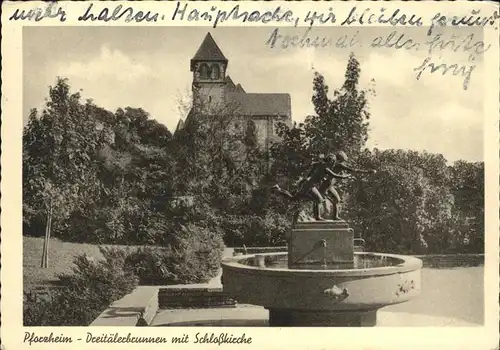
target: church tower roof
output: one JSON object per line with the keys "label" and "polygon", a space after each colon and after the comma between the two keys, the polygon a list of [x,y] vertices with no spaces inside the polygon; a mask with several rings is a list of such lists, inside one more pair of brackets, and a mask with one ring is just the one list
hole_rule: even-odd
{"label": "church tower roof", "polygon": [[227,75],[224,81],[225,81],[226,84],[225,89],[226,87],[226,91],[232,92],[235,91],[236,87],[236,86],[233,81],[229,75]]}
{"label": "church tower roof", "polygon": [[222,61],[226,63],[228,61],[218,46],[209,31],[194,56],[191,60],[191,68],[193,67],[193,63],[197,61]]}
{"label": "church tower roof", "polygon": [[245,93],[245,91],[240,83],[239,82],[236,86],[235,91],[241,93]]}

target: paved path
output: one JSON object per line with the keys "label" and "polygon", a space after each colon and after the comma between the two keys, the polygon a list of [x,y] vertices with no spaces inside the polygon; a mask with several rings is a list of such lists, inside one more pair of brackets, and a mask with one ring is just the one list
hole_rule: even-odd
{"label": "paved path", "polygon": [[[264,327],[268,326],[268,311],[262,307],[246,305],[242,305],[235,308],[201,309],[162,310],[158,313],[153,321],[152,326],[208,326]],[[377,327],[446,327],[450,326],[475,327],[481,327],[481,325],[469,323],[460,319],[409,313],[399,312],[389,312],[381,310],[377,316]]]}
{"label": "paved path", "polygon": [[[211,288],[221,288],[222,286],[221,280],[222,272],[222,268],[220,268],[219,271],[218,275],[210,280],[206,285]],[[223,259],[229,258],[233,256],[234,249],[232,248],[225,248],[223,254]]]}

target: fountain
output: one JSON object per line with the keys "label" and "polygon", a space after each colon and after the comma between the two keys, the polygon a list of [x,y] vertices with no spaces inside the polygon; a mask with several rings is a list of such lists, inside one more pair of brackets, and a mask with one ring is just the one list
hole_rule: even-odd
{"label": "fountain", "polygon": [[345,221],[299,222],[293,229],[289,238],[288,253],[270,253],[239,256],[223,262],[223,290],[240,303],[264,306],[269,312],[269,326],[338,326],[342,327],[363,326],[375,326],[377,310],[388,305],[405,302],[419,294],[420,290],[420,272],[422,261],[413,257],[399,255],[363,252],[354,252],[353,230],[349,228]]}
{"label": "fountain", "polygon": [[344,220],[323,220],[307,219],[302,221],[295,220],[288,238],[288,252],[245,255],[231,258],[222,263],[223,275],[223,291],[240,303],[264,306],[269,312],[269,326],[334,326],[339,327],[376,326],[377,310],[388,305],[406,302],[420,293],[422,261],[414,257],[399,255],[356,251],[354,232]]}

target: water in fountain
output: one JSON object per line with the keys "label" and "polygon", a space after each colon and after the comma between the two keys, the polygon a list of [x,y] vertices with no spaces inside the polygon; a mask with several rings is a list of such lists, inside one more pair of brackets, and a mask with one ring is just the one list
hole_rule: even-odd
{"label": "water in fountain", "polygon": [[[367,254],[354,254],[354,260],[351,262],[328,262],[328,264],[324,258],[322,261],[296,264],[293,269],[314,270],[340,270],[363,269],[369,269],[383,267],[403,265],[404,260],[388,256]],[[237,261],[242,265],[274,269],[289,269],[288,258],[288,254],[274,254],[270,255],[258,255]]]}

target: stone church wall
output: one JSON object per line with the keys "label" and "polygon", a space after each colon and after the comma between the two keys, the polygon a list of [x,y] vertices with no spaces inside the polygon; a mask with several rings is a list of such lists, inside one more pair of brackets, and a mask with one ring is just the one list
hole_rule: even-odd
{"label": "stone church wall", "polygon": [[262,149],[265,149],[267,141],[268,135],[268,131],[267,120],[265,119],[253,119],[256,129],[257,142]]}

